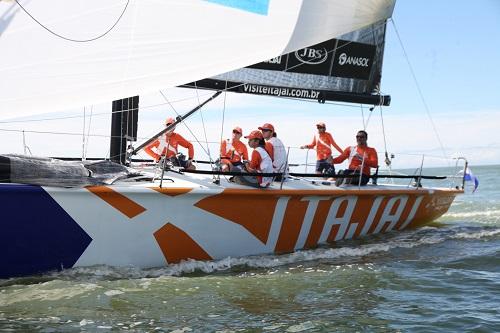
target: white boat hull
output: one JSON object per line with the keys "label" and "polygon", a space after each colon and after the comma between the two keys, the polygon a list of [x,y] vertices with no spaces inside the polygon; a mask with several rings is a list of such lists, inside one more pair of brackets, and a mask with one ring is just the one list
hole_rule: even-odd
{"label": "white boat hull", "polygon": [[2,259],[0,263],[0,278],[33,274],[49,270],[102,264],[117,266],[158,267],[188,259],[207,260],[271,253],[284,253],[347,239],[422,226],[445,213],[460,190],[411,188],[392,186],[375,186],[340,188],[313,184],[302,181],[288,181],[281,190],[279,182],[268,189],[255,189],[223,182],[223,186],[212,184],[208,178],[186,181],[187,176],[181,176],[172,183],[164,181],[162,189],[157,183],[126,183],[109,186],[97,186],[74,189],[8,184],[0,184],[0,196],[5,205],[1,228]]}

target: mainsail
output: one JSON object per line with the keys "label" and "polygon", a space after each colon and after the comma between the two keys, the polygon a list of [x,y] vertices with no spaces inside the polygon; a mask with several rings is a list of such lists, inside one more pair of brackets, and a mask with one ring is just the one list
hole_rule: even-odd
{"label": "mainsail", "polygon": [[39,0],[35,1],[25,0],[10,1],[0,0],[0,101],[2,118],[54,111],[103,102],[180,85],[234,70],[318,43],[384,20],[391,16],[395,0],[249,0],[245,1],[215,0],[106,0]]}
{"label": "mainsail", "polygon": [[383,21],[344,35],[286,54],[243,68],[185,85],[189,87],[215,89],[219,90],[226,87],[231,91],[243,93],[302,99],[313,99],[322,102],[330,100],[371,104],[381,104],[388,105],[390,101],[390,96],[381,96],[380,92],[386,25]]}

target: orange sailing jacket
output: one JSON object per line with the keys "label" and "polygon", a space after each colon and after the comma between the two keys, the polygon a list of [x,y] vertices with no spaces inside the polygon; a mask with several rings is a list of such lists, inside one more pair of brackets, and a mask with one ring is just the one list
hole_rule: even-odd
{"label": "orange sailing jacket", "polygon": [[[170,136],[165,133],[145,148],[144,147],[145,152],[156,160],[159,160],[162,155],[166,155],[167,158],[173,157],[177,155],[178,151],[177,152],[178,145],[188,149],[188,158],[191,159],[194,157],[194,149],[193,145],[179,134],[173,132]],[[156,152],[152,150],[155,148]]]}
{"label": "orange sailing jacket", "polygon": [[337,145],[332,136],[329,132],[325,132],[320,134],[316,134],[314,138],[312,143],[306,146],[307,148],[312,149],[316,146],[317,156],[317,160],[323,160],[328,158],[332,155],[332,151],[330,147],[331,145],[341,153],[342,153],[342,149]]}
{"label": "orange sailing jacket", "polygon": [[230,139],[222,141],[220,149],[220,153],[221,159],[225,159],[232,163],[239,162],[243,160],[248,160],[248,152],[247,148],[244,143],[238,140],[233,142],[232,143]]}
{"label": "orange sailing jacket", "polygon": [[369,176],[370,174],[370,168],[376,168],[378,165],[378,158],[377,153],[375,149],[367,146],[365,147],[353,146],[351,147],[347,147],[342,153],[342,154],[332,160],[332,163],[336,164],[341,163],[345,160],[349,158],[349,164],[348,168],[351,170],[359,170],[363,163],[363,168],[362,173]]}

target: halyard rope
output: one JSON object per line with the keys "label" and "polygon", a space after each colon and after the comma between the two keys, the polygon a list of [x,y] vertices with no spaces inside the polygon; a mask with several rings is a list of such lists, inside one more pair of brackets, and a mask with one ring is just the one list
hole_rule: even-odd
{"label": "halyard rope", "polygon": [[44,29],[55,36],[68,41],[73,42],[79,42],[79,43],[95,41],[105,36],[115,28],[115,27],[120,21],[126,11],[129,4],[130,0],[127,1],[121,13],[112,26],[103,33],[94,37],[87,39],[76,39],[64,36],[57,33],[46,26],[32,15],[26,8],[22,6],[18,0],[14,0],[24,12],[32,19]]}

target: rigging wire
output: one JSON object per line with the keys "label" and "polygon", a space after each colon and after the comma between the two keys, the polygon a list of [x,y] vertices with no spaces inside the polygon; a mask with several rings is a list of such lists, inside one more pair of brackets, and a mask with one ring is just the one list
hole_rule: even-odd
{"label": "rigging wire", "polygon": [[391,166],[392,162],[389,156],[387,148],[386,136],[384,122],[383,113],[383,109],[381,105],[379,105],[380,111],[381,121],[382,129],[384,144],[384,154],[385,158],[384,161],[389,171],[389,174],[392,175],[392,168]]}
{"label": "rigging wire", "polygon": [[125,13],[130,2],[130,0],[127,1],[121,13],[112,26],[107,30],[103,33],[94,37],[87,39],[75,39],[68,37],[62,35],[57,33],[46,26],[32,15],[18,0],[14,0],[24,12],[34,21],[44,29],[57,37],[67,41],[81,43],[94,41],[99,39],[105,36],[115,28],[115,27],[120,21]]}
{"label": "rigging wire", "polygon": [[86,108],[84,105],[83,112],[83,116],[84,114],[83,121],[82,139],[82,161],[86,160],[85,159],[85,145],[86,137],[85,139],[86,121]]}
{"label": "rigging wire", "polygon": [[[380,111],[381,123],[382,127],[382,131],[384,143],[385,154],[387,155],[387,146],[385,130],[383,114],[383,109],[380,105],[379,107]],[[386,163],[387,165],[387,160],[386,159]],[[389,166],[390,164],[390,163],[388,164]],[[387,156],[386,157],[387,159]]]}
{"label": "rigging wire", "polygon": [[415,73],[411,64],[407,53],[401,38],[394,19],[391,19],[392,24],[401,47],[407,63],[409,67],[414,83],[415,84],[421,100],[424,106],[424,108],[429,119],[435,135],[438,141],[444,157],[446,157],[446,152],[432,117],[428,105],[421,89]]}
{"label": "rigging wire", "polygon": [[370,110],[368,117],[366,121],[365,127],[365,131],[367,129],[372,115],[373,113],[373,108],[368,109]]}
{"label": "rigging wire", "polygon": [[[220,143],[221,141],[222,143],[224,130],[225,120],[226,100],[227,96],[227,90],[225,89],[224,93],[223,105],[222,114],[221,130],[220,137]],[[226,84],[225,88],[226,88],[227,88],[227,82],[226,80]],[[223,156],[219,156],[220,159]]]}
{"label": "rigging wire", "polygon": [[[224,96],[223,103],[222,115],[221,130],[220,138],[219,142],[222,142],[223,138],[224,129],[225,121],[226,102],[227,94],[227,79],[225,82]],[[219,151],[219,161],[223,159],[222,158],[220,150]],[[217,180],[220,184],[220,175],[218,175]]]}
{"label": "rigging wire", "polygon": [[360,104],[361,111],[362,117],[363,126],[363,130],[366,130],[366,126],[364,112],[363,104]]}
{"label": "rigging wire", "polygon": [[[63,132],[45,131],[25,130],[14,129],[10,129],[0,128],[0,131],[5,132],[13,132],[22,133],[22,132],[38,134],[47,134],[60,135],[77,136],[81,136],[82,134],[81,132],[75,133],[77,132]],[[109,138],[116,137],[120,137],[122,136],[101,135],[97,134],[93,134],[89,136],[96,137]],[[141,139],[150,139],[145,137],[141,137]]]}
{"label": "rigging wire", "polygon": [[[194,133],[189,127],[186,123],[185,121],[181,121],[181,122],[188,130],[195,139],[195,140],[200,146],[205,153],[205,154],[209,155],[207,151],[200,141],[198,139]],[[179,118],[181,116],[169,101],[162,91],[160,89],[160,93],[167,102],[172,109]]]}
{"label": "rigging wire", "polygon": [[88,128],[86,141],[85,146],[85,157],[86,159],[89,143],[88,145],[89,140],[91,127],[93,112],[93,106],[92,104],[90,112],[89,123]]}
{"label": "rigging wire", "polygon": [[[8,120],[0,121],[0,124],[23,123],[34,122],[39,122],[57,120],[75,119],[82,118],[81,114],[78,115],[70,116],[53,117],[37,119],[17,120]],[[111,114],[128,112],[132,109],[126,109],[122,110],[109,112],[102,112],[94,114],[94,116],[102,116]],[[169,104],[165,102],[165,103],[154,104],[145,106],[141,106],[141,110],[159,107],[164,106]],[[196,97],[190,97],[188,98],[183,98],[170,101],[173,104],[182,102],[196,99]],[[213,95],[210,93],[200,95],[201,98],[206,96]]]}
{"label": "rigging wire", "polygon": [[[1,129],[0,127],[0,131],[15,132],[23,132],[23,138],[25,132],[30,133],[40,134],[59,135],[66,135],[73,136],[82,135],[82,133],[63,132],[51,131],[41,131],[18,129]],[[50,118],[21,120],[5,121],[0,121],[0,123],[6,123],[4,124],[15,123],[33,122],[68,119],[82,118],[82,115],[74,115],[76,116],[53,117]],[[101,137],[105,138],[120,137],[122,136],[100,135],[90,135],[92,117],[96,115],[99,116],[105,115],[109,115],[110,112],[105,112],[93,114],[93,107],[92,105],[90,119],[88,130],[86,143],[85,156],[87,156],[88,142],[90,137]],[[164,105],[183,102],[184,101],[191,100],[195,99],[192,97],[187,98],[183,98],[174,100],[167,103],[154,104],[152,105],[141,107],[141,109],[152,108]],[[128,112],[130,109],[124,109],[126,110],[114,111],[110,113]],[[146,140],[151,137],[138,137],[138,139]],[[205,96],[212,95],[208,93],[206,94],[201,94],[198,96]],[[207,145],[215,142],[210,142],[206,140]],[[108,150],[106,157],[109,157],[110,152]],[[26,147],[27,149],[31,152],[27,146]]]}
{"label": "rigging wire", "polygon": [[[203,114],[203,110],[201,109],[200,108],[200,113],[202,124],[205,140],[207,150],[210,163],[213,160],[210,151],[210,146],[209,148],[207,133],[204,120]],[[197,86],[195,81],[195,90],[197,98],[198,104],[198,105],[202,104],[200,100]],[[211,167],[213,170],[213,166],[211,163]]]}

